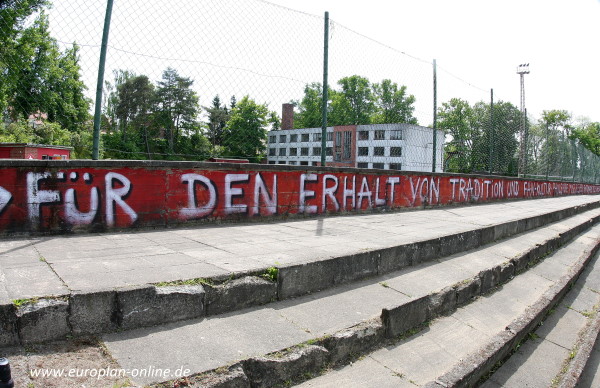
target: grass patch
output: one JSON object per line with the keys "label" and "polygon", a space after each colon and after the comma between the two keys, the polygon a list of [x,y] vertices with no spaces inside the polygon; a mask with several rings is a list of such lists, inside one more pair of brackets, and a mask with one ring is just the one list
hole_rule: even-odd
{"label": "grass patch", "polygon": [[264,273],[259,276],[261,277],[272,282],[277,282],[278,274],[278,268],[274,267],[270,267],[266,269]]}
{"label": "grass patch", "polygon": [[23,299],[18,299],[12,300],[12,304],[17,308],[28,304],[32,304],[36,303],[39,299],[40,298],[27,298]]}

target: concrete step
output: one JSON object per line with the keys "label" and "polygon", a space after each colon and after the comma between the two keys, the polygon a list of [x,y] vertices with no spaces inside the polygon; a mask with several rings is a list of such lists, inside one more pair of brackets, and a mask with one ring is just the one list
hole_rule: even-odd
{"label": "concrete step", "polygon": [[[586,325],[587,318],[579,312],[566,308],[586,308],[597,305],[599,295],[576,282],[579,274],[586,270],[583,280],[596,279],[600,276],[597,251],[600,238],[600,227],[596,226],[530,269],[490,294],[484,296],[446,316],[431,321],[422,331],[372,352],[353,364],[334,370],[300,384],[299,387],[408,387],[421,386],[429,388],[479,386],[487,374],[515,348],[517,352],[484,385],[490,387],[502,386],[525,387],[549,387],[563,366],[562,362],[569,359],[572,349],[569,344],[579,341],[577,335]],[[522,354],[537,346],[537,365],[527,365]],[[554,307],[575,282],[574,290],[584,290],[579,293],[569,293],[560,306]],[[553,310],[536,334],[531,331]],[[515,370],[526,365],[528,369],[517,376]],[[593,264],[586,271],[588,262]],[[510,381],[510,385],[501,385]]]}
{"label": "concrete step", "polygon": [[[221,384],[237,382],[245,386],[272,386],[296,379],[298,373],[317,373],[328,365],[345,362],[384,344],[438,316],[449,313],[510,279],[591,226],[598,217],[598,211],[591,210],[559,222],[466,252],[414,265],[389,274],[338,286],[318,293],[272,303],[266,305],[206,318],[105,335],[104,340],[108,350],[121,366],[127,369],[154,367],[160,369],[188,369],[190,374],[204,374],[192,378],[202,386],[228,386]],[[553,261],[554,267],[534,267],[534,271],[548,271],[539,273],[529,272],[519,276],[522,295],[517,297],[518,307],[527,307],[531,297],[527,285],[534,281],[540,283],[534,289],[543,293],[544,287],[554,284],[552,276],[574,266],[570,259],[559,257]],[[562,248],[561,252],[571,252],[579,257],[595,248],[599,231],[596,227]],[[137,383],[148,384],[160,382],[160,377],[145,376],[138,379]]]}
{"label": "concrete step", "polygon": [[573,287],[559,304],[551,312],[535,331],[530,333],[526,341],[488,377],[482,387],[487,388],[505,387],[510,388],[530,387],[534,388],[559,387],[600,387],[600,374],[593,358],[588,362],[600,329],[600,318],[598,311],[600,304],[600,262],[597,258],[584,271]]}
{"label": "concrete step", "polygon": [[577,383],[577,386],[583,388],[594,388],[600,386],[600,342],[597,336],[595,344],[592,347],[592,349],[586,362],[582,373],[581,374]]}
{"label": "concrete step", "polygon": [[[452,254],[476,248],[556,222],[547,232],[555,236],[545,249],[565,241],[600,219],[598,196],[566,197],[417,212],[356,216],[263,225],[234,226],[99,236],[83,236],[2,242],[7,249],[0,259],[0,346],[49,341],[72,335],[99,334],[216,315],[325,290],[437,260]],[[503,255],[520,253],[509,245],[503,247]],[[564,222],[573,226],[562,229],[563,220],[578,214],[584,215]],[[537,247],[531,246],[529,255],[543,254]],[[526,260],[514,262],[518,271]],[[181,246],[178,252],[171,251],[174,245]],[[495,275],[483,280],[489,283]],[[529,237],[520,237],[526,244]],[[103,255],[112,255],[109,261]]]}

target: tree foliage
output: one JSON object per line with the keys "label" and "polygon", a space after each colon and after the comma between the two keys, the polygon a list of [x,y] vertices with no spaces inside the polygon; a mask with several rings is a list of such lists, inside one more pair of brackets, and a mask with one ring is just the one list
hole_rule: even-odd
{"label": "tree foliage", "polygon": [[366,78],[355,75],[354,76],[346,77],[339,80],[340,90],[333,91],[331,95],[331,111],[328,121],[329,125],[349,125],[370,124],[375,113],[376,109],[373,90],[370,81]]}
{"label": "tree foliage", "polygon": [[132,72],[120,70],[114,73],[114,81],[105,84],[108,93],[103,111],[106,132],[103,136],[107,157],[130,159],[182,159],[203,160],[210,156],[211,152],[208,141],[202,132],[202,125],[198,119],[200,109],[196,92],[192,88],[193,80],[180,76],[174,68],[167,68],[156,85],[145,75],[138,75]]}
{"label": "tree foliage", "polygon": [[[342,78],[338,81],[339,89],[328,89],[329,100],[327,124],[331,126],[344,125],[403,123],[417,124],[417,120],[414,116],[414,109],[415,97],[408,94],[406,86],[400,86],[388,79],[384,79],[381,83],[372,84],[368,79],[357,75]],[[313,128],[322,126],[322,112],[323,88],[321,83],[315,82],[305,86],[303,99],[293,102],[298,109],[294,122],[294,128]]]}
{"label": "tree foliage", "polygon": [[571,137],[578,140],[584,147],[596,155],[600,156],[600,122],[592,122],[590,123],[585,123],[572,131]]}
{"label": "tree foliage", "polygon": [[[91,126],[90,101],[85,95],[86,86],[81,78],[81,70],[79,62],[79,47],[74,43],[71,47],[61,51],[56,40],[49,33],[49,19],[44,10],[48,2],[37,0],[7,0],[0,3],[0,83],[0,114],[2,121],[8,123],[2,127],[2,140],[7,141],[15,141],[42,144],[74,146],[74,157],[87,157],[91,142]],[[25,26],[25,20],[37,13],[29,26]]]}
{"label": "tree foliage", "polygon": [[376,112],[372,120],[373,124],[402,123],[417,124],[417,120],[414,116],[414,110],[415,96],[406,94],[407,86],[399,86],[388,79],[384,79],[380,84],[374,84],[373,87],[375,98]]}
{"label": "tree foliage", "polygon": [[213,98],[211,107],[204,107],[204,110],[208,113],[207,132],[208,139],[211,143],[213,147],[220,146],[223,144],[223,137],[227,121],[230,119],[230,113],[226,105],[221,103],[220,97],[218,95]]}
{"label": "tree foliage", "polygon": [[488,171],[510,175],[514,174],[516,170],[516,162],[515,155],[518,145],[516,138],[520,114],[518,109],[510,103],[500,101],[494,104],[492,109],[491,105],[483,102],[479,102],[472,106],[466,101],[458,98],[454,98],[442,104],[438,111],[438,128],[443,129],[449,135],[445,147],[446,171],[466,173]]}
{"label": "tree foliage", "polygon": [[269,123],[269,111],[266,105],[262,104],[258,104],[247,95],[232,108],[231,115],[225,128],[223,143],[225,147],[227,156],[238,158],[247,158],[252,162],[260,162],[264,157],[266,149],[267,128]]}
{"label": "tree foliage", "polygon": [[5,114],[11,102],[9,98],[18,81],[17,75],[14,70],[20,61],[20,53],[17,47],[19,38],[24,30],[23,24],[28,17],[42,9],[46,4],[46,0],[4,0],[0,2],[0,110],[0,114]]}
{"label": "tree foliage", "polygon": [[322,107],[323,91],[322,84],[317,82],[305,85],[304,91],[304,95],[301,101],[297,101],[293,102],[299,110],[294,119],[294,128],[317,128],[322,126]]}

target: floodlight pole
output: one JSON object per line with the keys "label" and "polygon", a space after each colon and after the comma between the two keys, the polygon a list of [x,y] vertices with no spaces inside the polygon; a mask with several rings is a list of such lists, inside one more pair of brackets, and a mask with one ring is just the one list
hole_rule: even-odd
{"label": "floodlight pole", "polygon": [[527,133],[527,129],[526,120],[527,122],[525,103],[525,96],[524,75],[530,73],[529,68],[529,63],[525,64],[518,65],[517,72],[520,76],[520,107],[521,111],[520,128],[520,142],[518,175],[523,176],[526,172],[526,164],[527,160],[526,151]]}

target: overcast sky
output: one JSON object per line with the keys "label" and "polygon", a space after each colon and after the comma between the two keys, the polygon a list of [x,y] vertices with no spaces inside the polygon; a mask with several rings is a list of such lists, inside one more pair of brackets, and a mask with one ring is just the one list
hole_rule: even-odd
{"label": "overcast sky", "polygon": [[[529,115],[537,119],[543,110],[564,109],[572,113],[574,118],[586,117],[593,121],[600,121],[598,92],[600,88],[600,0],[362,0],[273,0],[269,3],[257,0],[115,0],[109,42],[106,79],[112,80],[112,70],[127,69],[147,75],[156,83],[165,67],[175,67],[183,76],[191,77],[205,107],[217,93],[227,102],[232,94],[240,97],[247,94],[280,113],[281,104],[301,97],[305,83],[322,80],[323,13],[329,10],[332,23],[330,46],[330,84],[334,86],[340,77],[356,74],[365,76],[375,83],[386,77],[408,86],[408,91],[416,96],[416,114],[421,125],[430,125],[432,120],[432,60],[436,58],[438,66],[438,106],[452,97],[461,97],[473,103],[480,100],[489,101],[489,90],[493,87],[495,99],[520,105],[518,64],[529,63],[531,73],[525,76],[526,104]],[[81,45],[81,63],[89,95],[94,96],[106,0],[53,0],[54,5],[50,13],[52,33],[64,47],[74,41]],[[307,13],[294,12],[274,4]]]}
{"label": "overcast sky", "polygon": [[332,20],[390,46],[425,60],[437,59],[438,66],[482,89],[494,88],[495,94],[519,106],[519,77],[515,72],[520,63],[530,63],[530,74],[525,76],[526,104],[529,114],[537,117],[544,109],[566,109],[576,117],[586,116],[593,121],[600,121],[600,0],[372,0],[366,1],[344,0],[271,0],[271,2],[320,16],[327,10]]}

